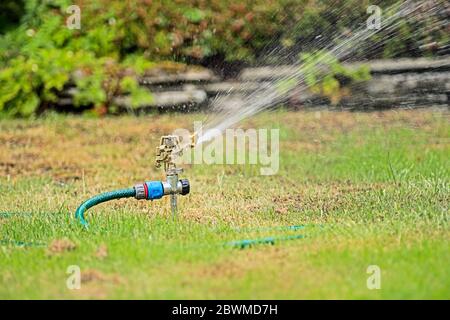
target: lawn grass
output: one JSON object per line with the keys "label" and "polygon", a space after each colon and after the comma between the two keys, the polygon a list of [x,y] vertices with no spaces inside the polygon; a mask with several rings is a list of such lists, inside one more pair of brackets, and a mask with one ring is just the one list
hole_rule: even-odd
{"label": "lawn grass", "polygon": [[[300,112],[280,111],[262,114],[243,123],[243,128],[280,128],[280,170],[276,176],[260,176],[258,166],[242,165],[186,165],[183,176],[191,180],[191,194],[181,199],[179,221],[170,220],[168,199],[151,202],[121,199],[88,210],[89,231],[83,230],[73,219],[74,210],[85,199],[100,192],[131,186],[142,180],[160,180],[164,174],[153,167],[154,151],[160,136],[180,127],[191,129],[193,120],[205,118],[203,114],[186,114],[94,119],[54,116],[32,121],[14,120],[0,122],[0,299],[29,298],[128,298],[183,299],[187,298],[344,299],[450,298],[449,253],[449,147],[450,129],[447,110],[423,110],[362,113],[320,111]],[[305,234],[303,239],[277,242],[273,245],[260,245],[241,250],[223,244],[233,240],[290,235]],[[66,285],[67,267],[78,264],[82,273],[81,290],[69,290]],[[378,265],[381,270],[381,290],[369,290],[366,285],[368,265]],[[302,230],[269,230],[269,226],[306,225]]]}

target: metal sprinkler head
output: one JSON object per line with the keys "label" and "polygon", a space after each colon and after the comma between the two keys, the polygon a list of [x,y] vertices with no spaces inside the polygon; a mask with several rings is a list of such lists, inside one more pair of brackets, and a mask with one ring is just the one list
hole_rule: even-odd
{"label": "metal sprinkler head", "polygon": [[156,149],[156,155],[155,166],[160,169],[163,165],[167,181],[161,183],[163,184],[164,195],[170,195],[170,200],[172,216],[175,218],[177,215],[177,194],[185,195],[190,192],[190,185],[188,179],[179,179],[179,175],[184,170],[181,168],[177,168],[175,161],[177,157],[182,157],[183,149],[181,146],[179,136],[172,135],[161,136],[160,144]]}

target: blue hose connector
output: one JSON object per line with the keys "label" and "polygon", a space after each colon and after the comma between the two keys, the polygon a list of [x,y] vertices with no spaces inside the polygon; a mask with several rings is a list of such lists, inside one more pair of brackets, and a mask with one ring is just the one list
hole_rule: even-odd
{"label": "blue hose connector", "polygon": [[139,200],[152,200],[159,199],[163,197],[164,193],[163,183],[160,181],[149,181],[147,182],[141,183],[134,186],[134,188],[136,192],[135,198]]}
{"label": "blue hose connector", "polygon": [[148,190],[148,194],[147,199],[150,200],[159,199],[163,197],[164,193],[163,185],[162,182],[158,181],[151,181],[149,182],[145,182],[145,184]]}

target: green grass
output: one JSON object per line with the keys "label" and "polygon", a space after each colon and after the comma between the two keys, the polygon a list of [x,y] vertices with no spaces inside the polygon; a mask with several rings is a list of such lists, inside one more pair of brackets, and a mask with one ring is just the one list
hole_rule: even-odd
{"label": "green grass", "polygon": [[[201,114],[131,118],[85,119],[61,116],[31,121],[16,120],[0,122],[0,299],[32,298],[128,298],[183,299],[187,298],[344,299],[450,298],[449,254],[449,147],[450,129],[447,112],[425,110],[375,113],[319,112],[286,112],[264,113],[244,123],[243,127],[280,128],[280,172],[273,176],[260,176],[258,166],[187,165],[183,175],[191,180],[191,195],[180,199],[180,219],[175,222],[171,220],[167,199],[151,202],[118,200],[88,210],[89,231],[83,230],[73,219],[73,213],[80,202],[99,192],[130,186],[139,181],[162,178],[162,172],[153,168],[154,149],[160,136],[180,126],[191,129],[193,120],[204,118]],[[293,231],[264,229],[270,226],[303,225],[304,239],[278,242],[274,245],[260,245],[243,250],[231,248],[223,244],[233,240],[298,234]],[[82,273],[81,290],[70,290],[66,287],[67,269],[71,264],[80,266]],[[381,269],[381,290],[367,290],[368,265],[378,265]],[[64,246],[68,239],[76,247]]]}

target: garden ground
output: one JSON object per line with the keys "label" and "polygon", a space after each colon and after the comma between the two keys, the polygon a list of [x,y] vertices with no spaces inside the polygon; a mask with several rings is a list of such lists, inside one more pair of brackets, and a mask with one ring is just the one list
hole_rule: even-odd
{"label": "garden ground", "polygon": [[[260,176],[257,166],[187,165],[183,176],[191,180],[191,194],[180,199],[180,218],[175,222],[170,219],[168,199],[150,202],[127,199],[103,204],[88,211],[89,231],[83,230],[73,219],[74,210],[82,201],[97,193],[130,186],[143,180],[159,180],[164,174],[153,167],[154,153],[159,137],[181,127],[191,129],[193,120],[203,119],[205,114],[156,115],[141,117],[110,117],[95,119],[67,116],[51,116],[37,120],[8,120],[0,123],[0,298],[73,298],[236,299],[367,298],[450,298],[448,205],[449,199],[449,147],[450,129],[447,110],[425,110],[360,113],[321,111],[298,112],[280,111],[262,114],[242,124],[244,128],[280,128],[280,172],[273,176]],[[242,249],[233,248],[223,244],[233,240],[299,234],[305,238]],[[68,266],[79,265],[81,272],[81,290],[69,290],[66,285]],[[369,290],[366,285],[370,264],[381,268],[381,290]],[[299,230],[268,229],[269,226],[305,225]]]}

